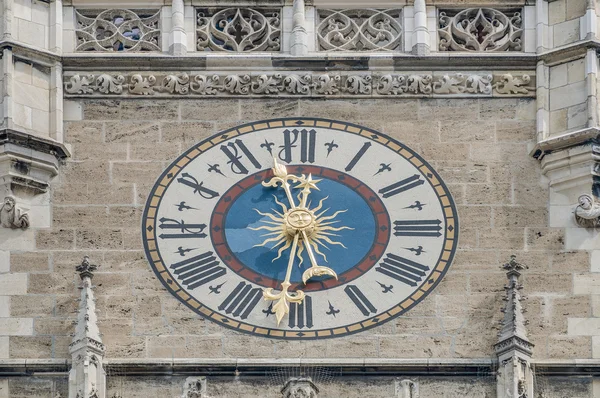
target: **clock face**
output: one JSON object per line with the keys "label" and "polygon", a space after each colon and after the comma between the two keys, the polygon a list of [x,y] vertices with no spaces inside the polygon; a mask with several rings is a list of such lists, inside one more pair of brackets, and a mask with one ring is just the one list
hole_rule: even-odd
{"label": "clock face", "polygon": [[298,340],[344,336],[377,326],[409,310],[430,293],[441,280],[451,263],[457,246],[458,222],[455,205],[446,186],[428,163],[406,146],[377,131],[345,122],[311,118],[266,120],[239,126],[222,132],[192,147],[172,163],[158,179],[148,198],[142,222],[143,239],[147,256],[155,273],[169,291],[192,310],[226,327],[260,336]]}

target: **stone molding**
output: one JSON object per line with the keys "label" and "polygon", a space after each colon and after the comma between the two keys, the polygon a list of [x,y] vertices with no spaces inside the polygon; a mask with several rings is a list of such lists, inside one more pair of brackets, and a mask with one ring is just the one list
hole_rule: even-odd
{"label": "stone molding", "polygon": [[440,72],[418,73],[373,73],[369,72],[347,73],[276,72],[259,74],[187,73],[139,73],[135,72],[123,73],[79,73],[69,72],[64,74],[64,87],[65,97],[182,97],[271,97],[462,97],[535,97],[534,76],[525,72],[487,73],[448,73]]}
{"label": "stone molding", "polygon": [[64,145],[55,141],[11,129],[0,130],[0,185],[5,187],[5,192],[12,194],[18,193],[19,198],[25,193],[34,195],[45,193],[52,178],[58,174],[59,161],[71,155]]}

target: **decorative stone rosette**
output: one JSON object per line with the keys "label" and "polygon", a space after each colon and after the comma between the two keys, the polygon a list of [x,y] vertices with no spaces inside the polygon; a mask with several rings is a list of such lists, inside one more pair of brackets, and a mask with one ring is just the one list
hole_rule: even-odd
{"label": "decorative stone rosette", "polygon": [[429,73],[401,73],[341,72],[323,73],[281,72],[275,71],[268,73],[253,74],[245,73],[231,73],[227,74],[206,72],[196,73],[161,74],[137,73],[122,74],[112,73],[88,74],[67,73],[64,77],[65,95],[81,97],[92,96],[150,96],[157,97],[190,96],[194,97],[231,96],[245,97],[249,96],[312,97],[378,97],[401,96],[432,97],[450,97],[535,96],[535,86],[534,75],[522,72],[500,73],[445,73],[441,72]]}

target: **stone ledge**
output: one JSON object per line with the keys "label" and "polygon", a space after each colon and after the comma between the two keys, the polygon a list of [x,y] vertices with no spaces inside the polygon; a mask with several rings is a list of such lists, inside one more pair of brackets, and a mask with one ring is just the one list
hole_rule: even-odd
{"label": "stone ledge", "polygon": [[593,127],[579,130],[547,138],[537,143],[530,153],[531,156],[539,160],[543,160],[543,157],[554,152],[567,149],[574,147],[592,143],[595,140],[600,139],[600,129]]}
{"label": "stone ledge", "polygon": [[[498,361],[485,358],[479,359],[444,359],[440,358],[422,359],[325,359],[315,358],[291,359],[275,358],[253,359],[220,358],[208,359],[166,359],[109,359],[104,362],[107,373],[116,372],[125,372],[131,375],[161,375],[188,374],[233,375],[237,373],[264,375],[266,371],[284,367],[313,366],[335,368],[336,373],[345,376],[357,375],[372,376],[404,374],[428,376],[453,376],[478,375],[483,371],[494,372]],[[70,368],[70,361],[53,359],[0,359],[0,376],[25,376],[34,373],[67,373]],[[537,372],[547,375],[596,375],[600,373],[600,359],[582,359],[578,360],[533,360],[532,364]]]}

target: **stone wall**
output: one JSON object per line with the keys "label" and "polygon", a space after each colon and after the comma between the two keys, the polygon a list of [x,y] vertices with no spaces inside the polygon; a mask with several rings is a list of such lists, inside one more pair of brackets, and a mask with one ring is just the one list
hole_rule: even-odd
{"label": "stone wall", "polygon": [[[87,100],[68,104],[70,119],[65,125],[65,139],[73,151],[52,186],[52,227],[35,229],[35,249],[10,253],[10,274],[0,275],[0,282],[10,297],[10,320],[0,327],[2,335],[9,335],[9,358],[67,358],[74,314],[77,277],[72,269],[86,253],[100,268],[95,277],[98,312],[108,358],[263,357],[483,358],[492,357],[506,276],[499,266],[512,254],[529,267],[524,276],[531,339],[536,346],[534,358],[592,358],[591,336],[570,331],[568,318],[589,318],[592,312],[592,291],[581,288],[591,276],[589,252],[564,252],[562,228],[548,228],[547,191],[538,164],[527,155],[535,136],[535,102],[529,99],[313,100],[227,100],[170,100],[152,101],[128,100]],[[194,143],[218,131],[247,121],[297,115],[349,120],[379,130],[411,146],[432,163],[450,187],[458,205],[461,224],[460,252],[440,286],[422,303],[402,317],[370,331],[346,338],[311,342],[274,341],[233,333],[195,315],[164,290],[153,274],[142,251],[139,229],[141,213],[147,194],[156,177],[171,160]]]}

